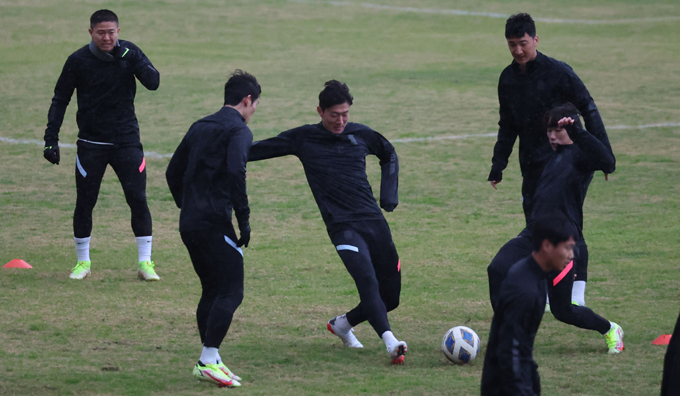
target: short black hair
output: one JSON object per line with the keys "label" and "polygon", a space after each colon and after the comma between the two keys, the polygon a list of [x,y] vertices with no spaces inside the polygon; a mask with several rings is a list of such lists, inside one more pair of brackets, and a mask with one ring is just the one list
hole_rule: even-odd
{"label": "short black hair", "polygon": [[562,104],[553,108],[546,113],[544,117],[544,122],[546,129],[551,128],[558,128],[558,121],[563,118],[567,117],[571,117],[574,121],[574,125],[582,129],[582,125],[580,121],[579,112],[577,108],[570,102],[566,102]]}
{"label": "short black hair", "polygon": [[578,238],[578,233],[574,224],[560,211],[541,213],[535,218],[531,227],[532,235],[533,250],[536,252],[540,251],[543,241],[547,239],[553,246],[555,246],[572,238],[575,240]]}
{"label": "short black hair", "polygon": [[93,13],[90,19],[90,28],[93,29],[97,26],[96,25],[102,22],[115,22],[118,27],[118,17],[114,12],[107,9],[102,9]]}
{"label": "short black hair", "polygon": [[224,105],[236,106],[245,98],[249,95],[254,103],[260,96],[261,92],[261,88],[256,78],[252,75],[242,70],[236,69],[230,76],[224,87]]}
{"label": "short black hair", "polygon": [[328,108],[337,105],[347,103],[351,106],[353,103],[353,98],[349,91],[349,89],[347,85],[336,80],[330,80],[325,83],[325,87],[319,95],[319,106],[323,112]]}
{"label": "short black hair", "polygon": [[506,39],[516,38],[520,38],[527,34],[534,39],[536,36],[536,30],[534,21],[531,16],[527,13],[519,13],[509,17],[506,22],[505,29],[505,35]]}

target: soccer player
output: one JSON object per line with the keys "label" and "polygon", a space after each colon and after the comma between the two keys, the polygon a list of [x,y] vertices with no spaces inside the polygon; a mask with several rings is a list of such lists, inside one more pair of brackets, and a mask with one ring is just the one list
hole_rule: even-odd
{"label": "soccer player", "polygon": [[603,123],[594,101],[583,83],[569,65],[538,52],[537,48],[539,40],[533,20],[529,14],[521,13],[510,17],[506,22],[505,35],[513,61],[501,73],[498,86],[498,94],[500,109],[499,129],[492,160],[492,168],[488,179],[494,190],[502,180],[502,172],[506,167],[516,139],[519,137],[519,159],[522,178],[522,203],[527,224],[531,214],[536,186],[545,165],[550,158],[552,151],[548,142],[542,122],[543,115],[556,106],[566,102],[572,102],[583,116],[587,130],[603,143],[611,153],[611,149]]}
{"label": "soccer player", "polygon": [[146,198],[146,166],[134,104],[136,89],[136,77],[148,90],[156,90],[159,85],[159,73],[138,46],[131,42],[117,39],[120,30],[116,14],[109,10],[100,10],[91,15],[90,22],[91,42],[69,56],[57,82],[48,116],[48,122],[44,138],[44,157],[50,162],[58,165],[60,161],[58,136],[67,107],[75,90],[77,90],[78,110],[76,116],[79,130],[75,173],[77,192],[77,198],[73,221],[77,263],[70,275],[70,279],[82,279],[91,273],[90,248],[92,225],[92,212],[97,200],[102,179],[108,164],[112,167],[120,181],[128,204],[131,210],[131,224],[138,246],[138,276],[145,281],[156,281],[160,279],[154,269],[154,263],[151,259],[152,237],[152,221]]}
{"label": "soccer player", "polygon": [[532,252],[513,266],[500,286],[485,356],[481,384],[481,396],[520,395],[540,395],[540,381],[536,364],[533,358],[533,346],[536,334],[543,316],[546,299],[546,279],[549,272],[562,271],[574,257],[573,251],[578,233],[573,224],[561,212],[552,212],[534,218],[532,224],[533,240],[531,244]]}
{"label": "soccer player", "polygon": [[624,349],[623,340],[623,332],[620,326],[601,317],[585,306],[584,295],[573,287],[575,279],[587,281],[588,248],[583,238],[583,205],[588,187],[597,169],[609,174],[615,169],[615,158],[603,143],[581,127],[578,111],[573,104],[567,103],[551,110],[545,118],[548,131],[547,135],[554,152],[547,164],[537,184],[534,203],[528,226],[517,236],[503,246],[494,258],[488,268],[490,295],[493,310],[498,313],[501,285],[512,265],[530,253],[535,238],[530,231],[535,218],[543,212],[559,211],[565,214],[570,222],[577,229],[575,259],[561,273],[548,275],[548,292],[550,303],[550,309],[556,319],[581,328],[595,330],[603,334],[610,354],[620,353]]}
{"label": "soccer player", "polygon": [[[250,238],[249,209],[246,191],[246,165],[253,135],[247,125],[258,105],[261,89],[255,77],[237,69],[225,84],[224,93],[224,107],[217,112],[198,121],[192,125],[175,152],[167,168],[166,177],[171,192],[177,206],[181,209],[179,230],[202,286],[202,293],[196,313],[200,336],[203,347],[201,355],[192,373],[197,379],[215,383],[222,388],[240,386],[240,378],[232,373],[223,363],[219,353],[219,348],[228,331],[235,311],[243,300],[244,270],[242,246],[247,248]],[[240,235],[238,240],[232,223],[232,208],[237,219]]]}
{"label": "soccer player", "polygon": [[[393,364],[403,364],[408,344],[397,339],[391,331],[387,313],[398,307],[401,287],[400,261],[387,223],[379,207],[390,212],[399,204],[397,195],[399,163],[395,149],[382,135],[364,125],[348,122],[353,98],[345,84],[335,80],[325,82],[325,87],[320,94],[317,111],[321,119],[320,123],[306,125],[286,131],[276,136],[253,144],[248,161],[254,161],[290,155],[298,156],[303,166],[308,182],[327,228],[329,236],[346,268],[356,283],[360,298],[359,305],[345,314],[332,318],[327,324],[328,330],[339,337],[345,346],[353,348],[364,348],[353,333],[353,327],[367,320],[384,342]],[[376,203],[366,175],[365,157],[370,154],[375,155],[380,159],[381,170],[380,207]]]}
{"label": "soccer player", "polygon": [[670,341],[666,353],[664,361],[662,382],[661,391],[661,396],[672,396],[680,394],[680,376],[677,375],[680,373],[680,315],[677,321]]}

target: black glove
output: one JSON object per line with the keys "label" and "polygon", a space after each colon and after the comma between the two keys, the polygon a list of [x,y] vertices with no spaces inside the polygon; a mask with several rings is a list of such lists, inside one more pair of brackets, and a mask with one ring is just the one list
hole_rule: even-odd
{"label": "black glove", "polygon": [[247,225],[241,226],[239,227],[241,236],[237,243],[237,247],[248,247],[251,235],[251,231],[249,225],[245,224]]}
{"label": "black glove", "polygon": [[397,204],[395,203],[381,203],[381,208],[388,212],[392,212],[397,206]]}
{"label": "black glove", "polygon": [[134,64],[138,61],[140,56],[139,52],[130,48],[121,46],[115,48],[112,52],[113,56],[117,59],[130,62]]}
{"label": "black glove", "polygon": [[53,164],[59,165],[60,159],[60,154],[58,146],[58,144],[50,145],[46,144],[44,148],[44,158]]}

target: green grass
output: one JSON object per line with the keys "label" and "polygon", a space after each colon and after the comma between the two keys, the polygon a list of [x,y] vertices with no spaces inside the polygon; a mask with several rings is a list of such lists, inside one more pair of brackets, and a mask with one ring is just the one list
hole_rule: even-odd
{"label": "green grass", "polygon": [[[316,99],[324,81],[334,78],[347,82],[355,97],[351,120],[370,125],[390,139],[488,133],[497,130],[497,76],[511,60],[503,39],[503,19],[370,9],[355,3],[339,7],[322,1],[161,1],[131,2],[14,0],[0,2],[0,137],[41,141],[54,85],[67,56],[88,41],[88,17],[98,8],[111,8],[121,17],[121,37],[138,43],[161,73],[161,88],[154,93],[139,89],[136,104],[145,150],[171,154],[192,122],[219,109],[226,74],[238,67],[257,75],[265,91],[250,126],[257,140],[301,124],[317,122]],[[330,243],[297,159],[285,158],[249,164],[248,187],[251,202],[253,239],[246,251],[245,297],[220,352],[232,370],[244,378],[244,388],[232,391],[251,395],[384,394],[417,395],[478,394],[483,358],[461,368],[448,363],[438,349],[446,329],[464,323],[477,331],[485,347],[492,315],[488,299],[485,267],[500,247],[522,229],[519,170],[515,153],[497,192],[486,183],[495,138],[481,137],[469,139],[395,143],[401,161],[400,206],[387,216],[403,265],[402,305],[389,316],[396,335],[410,344],[406,366],[391,367],[383,346],[367,323],[355,329],[366,349],[349,350],[325,330],[325,321],[358,303],[356,289]],[[60,167],[44,162],[39,145],[0,143],[0,265],[19,257],[34,266],[32,270],[0,269],[0,395],[77,395],[220,394],[225,391],[193,380],[190,371],[201,351],[194,315],[201,288],[177,231],[178,214],[165,183],[166,159],[148,159],[148,196],[154,223],[154,258],[162,281],[148,284],[135,280],[136,248],[122,191],[113,171],[106,174],[94,216],[91,276],[78,283],[67,278],[75,259],[72,237],[75,149],[63,148]],[[586,295],[588,306],[626,329],[626,352],[609,357],[600,335],[564,325],[546,316],[537,336],[535,351],[545,395],[646,395],[659,393],[664,347],[651,346],[652,339],[672,331],[679,307],[680,128],[609,129],[618,169],[608,181],[596,174],[585,205],[585,233],[590,249],[590,278]],[[538,24],[539,50],[571,64],[587,85],[608,126],[680,122],[678,20],[603,24]],[[503,2],[499,1],[371,0],[371,4],[509,14],[524,10],[543,18],[605,20],[680,16],[680,4],[670,0]],[[60,135],[62,143],[74,143],[77,134],[74,97]],[[369,178],[378,192],[378,161],[369,157]]]}

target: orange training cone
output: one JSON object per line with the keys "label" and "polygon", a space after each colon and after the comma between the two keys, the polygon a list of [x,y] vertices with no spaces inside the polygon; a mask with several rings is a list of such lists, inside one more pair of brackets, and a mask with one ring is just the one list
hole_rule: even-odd
{"label": "orange training cone", "polygon": [[9,262],[2,267],[5,268],[33,268],[31,265],[24,261],[20,259],[14,259]]}
{"label": "orange training cone", "polygon": [[672,336],[669,334],[665,334],[660,336],[651,343],[654,345],[668,345],[670,341]]}

